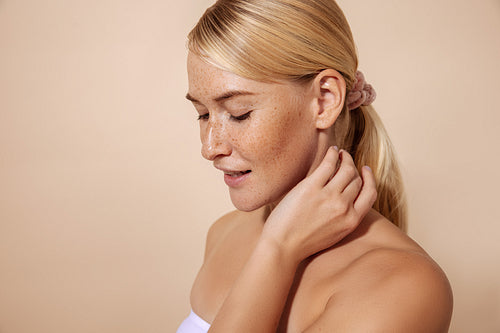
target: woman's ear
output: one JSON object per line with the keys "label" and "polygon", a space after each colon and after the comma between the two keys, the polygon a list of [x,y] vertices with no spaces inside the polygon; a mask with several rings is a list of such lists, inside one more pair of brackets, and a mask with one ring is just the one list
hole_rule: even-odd
{"label": "woman's ear", "polygon": [[331,69],[326,69],[319,73],[313,81],[313,87],[315,98],[315,105],[316,127],[319,129],[327,129],[333,125],[343,109],[346,91],[346,86],[344,78],[338,71]]}

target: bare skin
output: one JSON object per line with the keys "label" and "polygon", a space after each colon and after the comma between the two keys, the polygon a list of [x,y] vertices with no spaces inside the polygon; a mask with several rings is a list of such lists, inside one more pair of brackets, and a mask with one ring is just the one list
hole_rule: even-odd
{"label": "bare skin", "polygon": [[[277,331],[284,332],[334,332],[447,332],[451,314],[452,302],[451,291],[447,279],[436,263],[413,241],[375,211],[371,211],[356,230],[334,246],[305,260],[298,266]],[[232,287],[253,251],[258,240],[269,212],[266,207],[250,213],[235,211],[223,217],[214,224],[209,231],[204,263],[193,286],[191,300],[193,310],[208,322],[213,321]]]}
{"label": "bare skin", "polygon": [[359,175],[349,154],[332,148],[333,126],[344,105],[345,82],[339,73],[331,69],[323,70],[310,84],[302,85],[290,82],[263,83],[245,79],[224,71],[191,54],[188,58],[189,96],[200,116],[200,132],[203,156],[224,172],[232,202],[239,210],[224,216],[213,225],[208,233],[205,260],[192,289],[191,302],[194,311],[211,324],[210,332],[446,332],[450,320],[452,304],[451,290],[443,272],[419,246],[371,208],[376,197],[374,176],[369,169],[363,168]]}

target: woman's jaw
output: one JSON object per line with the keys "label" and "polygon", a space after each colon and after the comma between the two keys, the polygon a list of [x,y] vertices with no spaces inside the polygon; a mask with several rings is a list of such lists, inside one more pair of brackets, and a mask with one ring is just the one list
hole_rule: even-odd
{"label": "woman's jaw", "polygon": [[323,158],[328,148],[328,145],[320,145],[325,147],[319,148],[308,168],[304,168],[300,174],[292,180],[286,177],[281,178],[278,176],[272,188],[268,186],[270,182],[264,182],[259,185],[261,175],[258,171],[247,170],[243,172],[232,173],[224,172],[224,180],[228,188],[231,200],[236,209],[247,212],[253,211],[262,207],[266,206],[269,211],[273,210],[289,192],[294,187],[301,181],[315,170]]}

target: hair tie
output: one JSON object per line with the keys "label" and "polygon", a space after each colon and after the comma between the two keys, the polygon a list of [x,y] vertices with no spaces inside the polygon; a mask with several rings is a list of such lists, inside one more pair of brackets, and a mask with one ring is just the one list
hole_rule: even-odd
{"label": "hair tie", "polygon": [[370,84],[366,83],[363,73],[361,71],[357,71],[355,75],[355,80],[352,89],[348,93],[346,97],[346,102],[349,110],[353,110],[357,108],[362,105],[366,106],[372,104],[376,97],[376,93],[374,89]]}

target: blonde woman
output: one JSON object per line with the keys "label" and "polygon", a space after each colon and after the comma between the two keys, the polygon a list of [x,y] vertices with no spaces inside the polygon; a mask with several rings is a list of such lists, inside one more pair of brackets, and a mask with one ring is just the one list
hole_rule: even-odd
{"label": "blonde woman", "polygon": [[447,278],[436,263],[405,233],[406,209],[402,183],[391,143],[373,107],[375,92],[359,71],[355,47],[348,24],[341,10],[333,0],[220,0],[207,10],[189,36],[188,74],[189,80],[188,95],[199,115],[203,157],[211,161],[223,173],[235,210],[216,221],[208,232],[204,262],[193,285],[191,296],[192,312],[179,328],[178,333],[217,332],[444,332],[448,330],[452,308],[452,294]]}

